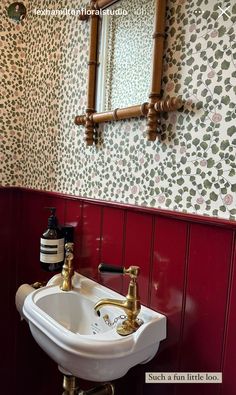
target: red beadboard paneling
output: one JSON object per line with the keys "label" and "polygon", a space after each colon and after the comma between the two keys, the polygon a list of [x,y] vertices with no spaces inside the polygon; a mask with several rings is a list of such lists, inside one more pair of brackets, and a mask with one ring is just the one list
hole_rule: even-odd
{"label": "red beadboard paneling", "polygon": [[66,203],[65,212],[65,224],[72,225],[74,228],[74,265],[76,270],[79,271],[80,269],[80,254],[82,246],[82,204],[80,201],[74,200],[66,200],[65,205]]}
{"label": "red beadboard paneling", "polygon": [[82,215],[83,223],[83,229],[82,244],[80,260],[81,273],[88,277],[98,280],[98,267],[100,260],[100,247],[101,229],[102,211],[102,207],[88,203],[83,204],[83,211]]}
{"label": "red beadboard paneling", "polygon": [[[187,224],[180,221],[158,217],[156,220],[155,229],[153,269],[151,288],[151,303],[150,307],[165,314],[168,320],[168,337],[166,341],[162,342],[161,349],[161,355],[157,362],[159,370],[168,369],[174,370],[177,369],[180,336],[181,332],[181,324],[182,310],[184,291],[184,285],[186,258],[187,228]],[[168,349],[167,353],[164,349]]]}
{"label": "red beadboard paneling", "polygon": [[[181,371],[214,372],[220,372],[222,354],[228,283],[229,270],[231,254],[232,238],[232,232],[229,230],[194,224],[191,225],[188,279],[184,326],[184,335],[182,347]],[[219,390],[219,386],[215,384],[201,384],[201,394],[212,395],[217,395]],[[177,395],[187,395],[189,391],[186,385],[177,385]],[[199,394],[199,384],[191,384],[191,395]]]}
{"label": "red beadboard paneling", "polygon": [[226,334],[225,362],[223,368],[223,385],[221,390],[220,395],[231,395],[236,393],[236,332],[236,243],[234,243],[233,266],[232,289],[231,287],[230,299],[229,318],[227,331]]}
{"label": "red beadboard paneling", "polygon": [[[15,296],[16,290],[18,286],[18,272],[19,262],[21,262],[20,249],[22,244],[21,233],[21,210],[18,208],[22,206],[22,194],[20,190],[12,192],[11,201],[11,219],[10,224],[11,228],[10,235],[10,243],[14,243],[14,247],[10,246],[10,258],[9,265],[10,275],[8,279],[9,286],[10,300],[9,312],[10,316],[10,322],[7,330],[4,335],[4,343],[7,347],[6,358],[10,358],[10,369],[9,371],[10,375],[11,389],[14,394],[18,390],[17,383],[17,373],[18,365],[16,359],[16,352],[18,344],[18,337],[17,333],[18,329],[19,315],[15,307]],[[8,334],[10,340],[8,345],[6,339]],[[9,390],[9,384],[8,386],[7,393]],[[3,394],[5,392],[2,387]],[[4,384],[5,386],[5,379]]]}
{"label": "red beadboard paneling", "polygon": [[[149,363],[147,371],[157,372],[164,371],[174,371],[178,369],[178,359],[181,343],[182,304],[183,306],[186,263],[186,247],[188,232],[188,225],[184,222],[173,219],[158,217],[157,216],[155,226],[153,256],[153,268],[151,284],[151,300],[150,307],[162,313],[167,316],[167,339],[161,342],[157,356]],[[143,384],[143,394],[155,394],[159,392],[164,395],[173,395],[175,390],[175,385],[157,384]]]}
{"label": "red beadboard paneling", "polygon": [[[36,343],[31,334],[28,325],[25,321],[20,321],[19,314],[17,317],[17,344],[16,367],[16,382],[8,382],[8,391],[3,392],[10,395],[20,394],[19,395],[42,395],[63,394],[62,384],[63,376],[59,371],[57,366],[44,352]],[[15,384],[16,388],[13,392],[13,386]]]}
{"label": "red beadboard paneling", "polygon": [[[57,215],[60,222],[64,222],[65,203],[64,199],[53,197],[53,198],[40,194],[30,192],[24,194],[21,198],[21,217],[20,238],[21,246],[18,262],[18,269],[17,273],[18,281],[18,286],[23,283],[31,283],[35,281],[47,280],[54,274],[42,271],[39,262],[39,251],[40,237],[43,231],[47,229],[47,220],[50,212],[43,207],[54,206],[57,208]],[[26,395],[32,395],[32,387],[35,395],[48,395],[54,391],[58,392],[61,387],[62,378],[55,365],[43,351],[38,347],[31,334],[27,324],[21,321],[18,312],[16,312],[16,343],[15,368],[16,378],[15,376],[16,389],[12,394],[16,392],[23,393]],[[42,376],[40,379],[38,372],[42,372]]]}
{"label": "red beadboard paneling", "polygon": [[[0,189],[0,225],[1,223],[0,230],[0,238],[1,242],[0,255],[0,263],[1,267],[5,264],[7,269],[9,266],[8,267],[9,256],[9,248],[11,240],[11,225],[12,227],[11,219],[12,209],[13,211],[12,202],[12,192],[8,190],[2,189]],[[2,291],[0,287],[0,292]]]}
{"label": "red beadboard paneling", "polygon": [[[132,265],[140,267],[140,273],[138,281],[139,285],[140,298],[142,303],[146,305],[148,304],[149,285],[150,267],[151,254],[152,232],[152,216],[143,214],[140,214],[132,212],[128,212],[127,216],[125,232],[125,243],[124,266],[128,267]],[[125,277],[124,281],[123,295],[127,293],[129,281],[129,277]]]}
{"label": "red beadboard paneling", "polygon": [[[123,266],[123,246],[124,224],[124,211],[119,209],[109,208],[105,207],[103,210],[102,235],[101,250],[101,262],[105,263],[119,266]],[[100,282],[104,285],[110,287],[118,292],[122,292],[122,276],[116,275],[103,274],[100,278]]]}
{"label": "red beadboard paneling", "polygon": [[14,354],[14,341],[13,322],[11,314],[12,313],[11,302],[11,291],[15,283],[15,274],[16,270],[14,258],[11,254],[15,247],[17,240],[12,238],[12,216],[13,210],[12,191],[0,189],[0,239],[1,243],[0,250],[1,283],[0,290],[1,312],[1,331],[0,329],[1,337],[1,371],[3,379],[1,385],[1,391],[6,394],[9,386],[10,374],[12,367],[12,357]]}
{"label": "red beadboard paneling", "polygon": [[[97,274],[97,266],[102,260],[108,263],[141,266],[141,270],[139,282],[142,301],[167,315],[167,340],[161,343],[158,355],[148,364],[135,367],[124,377],[116,381],[117,395],[186,395],[190,394],[217,395],[234,395],[236,391],[234,368],[236,361],[235,332],[236,268],[230,272],[233,230],[236,226],[230,222],[201,217],[178,213],[120,205],[107,202],[94,202],[88,199],[71,197],[43,192],[11,189],[4,192],[11,192],[12,201],[2,198],[3,191],[0,189],[0,217],[3,223],[2,240],[9,251],[10,240],[19,240],[9,252],[1,251],[6,257],[7,266],[3,265],[4,277],[8,277],[10,282],[9,290],[4,291],[4,305],[10,320],[1,334],[4,339],[4,355],[12,354],[9,363],[16,366],[17,378],[14,377],[13,366],[9,371],[11,383],[17,383],[7,392],[31,394],[33,385],[38,381],[38,371],[45,371],[45,376],[35,392],[38,395],[46,395],[53,392],[62,393],[57,368],[39,348],[32,339],[26,324],[20,322],[17,312],[16,339],[16,352],[14,356],[14,342],[9,328],[15,325],[13,293],[15,293],[15,277],[18,284],[48,278],[52,275],[42,271],[39,265],[39,238],[47,226],[48,213],[44,210],[44,206],[56,206],[60,223],[66,222],[76,226],[75,237],[75,262],[80,272],[99,281],[103,281]],[[224,386],[194,384],[188,385],[153,384],[145,385],[144,380],[145,371],[179,371],[178,363],[180,359],[182,371],[218,371],[222,365],[222,355],[224,355]],[[107,285],[119,290],[121,277],[115,276],[105,280]],[[10,226],[6,227],[9,209],[11,212]],[[122,293],[127,293],[128,281],[127,277]],[[24,386],[30,373],[30,388]],[[10,366],[6,358],[5,365]],[[229,291],[231,277],[232,285]]]}

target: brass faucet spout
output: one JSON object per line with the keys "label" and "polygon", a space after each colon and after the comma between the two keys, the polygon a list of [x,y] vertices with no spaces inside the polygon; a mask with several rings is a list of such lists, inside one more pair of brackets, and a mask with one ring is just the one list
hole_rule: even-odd
{"label": "brass faucet spout", "polygon": [[127,304],[125,299],[124,301],[113,299],[102,299],[96,303],[94,307],[94,309],[98,316],[100,316],[100,309],[105,306],[108,305],[117,307],[122,309],[125,310],[127,309]]}

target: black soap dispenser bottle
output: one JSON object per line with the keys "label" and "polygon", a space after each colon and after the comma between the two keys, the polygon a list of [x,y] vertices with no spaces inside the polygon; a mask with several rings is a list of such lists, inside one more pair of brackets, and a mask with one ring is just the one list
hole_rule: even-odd
{"label": "black soap dispenser bottle", "polygon": [[58,225],[56,214],[55,216],[56,208],[50,206],[51,214],[48,219],[48,228],[41,237],[40,242],[40,264],[42,268],[47,271],[54,272],[60,271],[62,268],[64,260],[64,237],[62,232]]}

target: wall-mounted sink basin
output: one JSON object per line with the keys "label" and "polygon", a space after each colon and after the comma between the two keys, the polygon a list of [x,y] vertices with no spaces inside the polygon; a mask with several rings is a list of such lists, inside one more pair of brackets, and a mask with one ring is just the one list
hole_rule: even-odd
{"label": "wall-mounted sink basin", "polygon": [[[166,317],[143,306],[139,316],[144,322],[136,332],[124,337],[120,336],[116,331],[116,324],[112,323],[117,316],[124,315],[124,310],[111,306],[101,308],[101,318],[94,313],[94,304],[103,298],[125,299],[123,296],[75,272],[73,279],[73,290],[68,292],[61,291],[59,285],[62,276],[56,275],[50,280],[47,286],[31,293],[26,297],[23,307],[23,315],[27,319],[32,335],[41,348],[65,371],[75,376],[88,380],[101,382],[113,380],[123,376],[132,367],[140,363],[145,363],[154,357],[159,347],[159,342],[166,337]],[[107,313],[109,317],[109,325],[103,318]]]}

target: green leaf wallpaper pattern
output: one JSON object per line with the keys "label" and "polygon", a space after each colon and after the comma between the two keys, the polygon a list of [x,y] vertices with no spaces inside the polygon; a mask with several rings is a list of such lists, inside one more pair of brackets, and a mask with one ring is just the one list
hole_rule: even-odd
{"label": "green leaf wallpaper pattern", "polygon": [[[84,147],[84,128],[73,125],[75,115],[84,113],[86,106],[88,39],[89,23],[79,21],[75,16],[52,16],[34,15],[34,9],[55,8],[78,8],[78,0],[34,0],[24,2],[27,7],[27,17],[23,24],[16,25],[8,19],[5,13],[9,1],[3,0],[1,4],[3,27],[1,35],[3,77],[3,126],[0,133],[0,173],[2,185],[16,185],[71,194],[112,201],[200,214],[236,220],[236,184],[236,39],[235,35],[236,7],[234,0],[219,1],[203,0],[168,0],[165,54],[163,66],[163,97],[181,95],[185,103],[182,111],[166,114],[162,118],[162,134],[159,141],[151,142],[146,141],[145,120],[137,119],[100,125],[100,145],[96,147]],[[224,9],[228,8],[228,15],[222,15],[219,6]],[[140,30],[145,27],[140,24]],[[81,6],[87,3],[82,1]]]}

